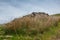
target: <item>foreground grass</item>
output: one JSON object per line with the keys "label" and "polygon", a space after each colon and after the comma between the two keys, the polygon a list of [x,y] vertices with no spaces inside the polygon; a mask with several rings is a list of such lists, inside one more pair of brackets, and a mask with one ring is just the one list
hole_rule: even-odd
{"label": "foreground grass", "polygon": [[[55,17],[50,16],[52,17],[49,16],[49,17],[46,16],[45,18],[45,16],[39,19],[37,15],[37,18],[33,17],[32,18],[28,17],[25,18],[24,16],[21,20],[14,21],[11,23],[6,24],[6,28],[4,27],[5,28],[1,27],[0,28],[0,40],[60,40],[60,20],[59,22],[60,18],[58,17],[53,16]],[[32,19],[33,19],[33,20],[32,21]],[[36,20],[35,21],[35,19],[36,19]]]}
{"label": "foreground grass", "polygon": [[[59,33],[60,34],[59,32],[60,28],[60,22],[57,27],[55,27],[49,28],[49,31],[47,31],[43,34],[42,35],[42,39],[40,40],[58,40],[57,35],[59,35],[60,37]],[[60,39],[60,38],[59,37],[59,39]]]}
{"label": "foreground grass", "polygon": [[[59,32],[60,28],[60,24],[59,22],[57,27],[53,27],[49,28],[46,32],[45,30],[43,34],[38,33],[37,35],[31,36],[27,35],[23,36],[24,35],[17,35],[19,34],[15,35],[8,35],[0,34],[0,40],[53,40],[57,39],[56,40],[60,39],[60,38],[57,38],[59,36],[56,36],[60,34]],[[0,32],[1,34],[2,28],[0,28],[0,29],[1,30]]]}

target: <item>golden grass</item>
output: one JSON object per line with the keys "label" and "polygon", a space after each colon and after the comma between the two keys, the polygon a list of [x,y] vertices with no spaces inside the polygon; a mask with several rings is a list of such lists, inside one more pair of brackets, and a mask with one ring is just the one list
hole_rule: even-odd
{"label": "golden grass", "polygon": [[[21,29],[22,28],[22,29],[27,31],[27,33],[32,31],[31,30],[36,30],[38,31],[41,32],[41,31],[44,31],[46,29],[53,26],[57,26],[57,22],[60,21],[60,16],[47,16],[47,15],[36,15],[36,16],[32,17],[31,16],[25,16],[26,17],[18,18],[19,19],[14,20],[9,23],[7,23],[5,27],[6,27],[6,29],[8,29],[8,30],[10,29],[10,30],[17,30],[17,29]],[[23,29],[24,27],[25,29]],[[27,30],[26,29],[27,29]]]}

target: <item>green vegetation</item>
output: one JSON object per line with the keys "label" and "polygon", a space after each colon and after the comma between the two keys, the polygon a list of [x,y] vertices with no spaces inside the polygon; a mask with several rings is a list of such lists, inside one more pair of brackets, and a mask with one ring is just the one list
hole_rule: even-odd
{"label": "green vegetation", "polygon": [[[43,17],[39,19],[40,18],[33,18],[33,20],[29,17],[23,18],[19,20],[16,21],[15,19],[13,22],[5,24],[7,25],[3,27],[1,25],[0,30],[0,40],[5,40],[3,39],[8,40],[58,40],[59,39],[60,40],[60,18],[59,17],[55,17],[55,15],[53,18],[48,16],[49,17],[45,17],[45,15],[43,19]],[[36,19],[38,20],[35,20]]]}
{"label": "green vegetation", "polygon": [[60,13],[56,14],[52,15],[54,16],[60,16]]}
{"label": "green vegetation", "polygon": [[[36,33],[37,35],[34,35],[35,34],[33,30],[33,34],[31,34],[31,36],[30,35],[19,35],[19,34],[16,35],[16,34],[15,35],[8,35],[8,38],[7,35],[0,34],[0,40],[7,39],[7,40],[53,40],[53,39],[55,40],[55,39],[57,39],[56,36],[58,34],[60,36],[59,34],[60,32],[58,32],[60,30],[60,22],[59,22],[57,27],[50,27],[48,30],[44,31],[44,33],[43,34],[40,34],[40,33]],[[3,31],[4,32],[4,30],[2,30],[0,27],[1,30],[0,33],[1,33],[1,31]],[[20,30],[21,31],[21,30]],[[33,35],[33,36],[32,35]]]}

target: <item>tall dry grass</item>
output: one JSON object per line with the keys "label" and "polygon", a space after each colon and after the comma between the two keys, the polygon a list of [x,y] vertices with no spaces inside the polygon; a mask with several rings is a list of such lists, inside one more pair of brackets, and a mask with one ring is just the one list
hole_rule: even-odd
{"label": "tall dry grass", "polygon": [[[42,32],[49,28],[50,27],[59,25],[57,24],[60,20],[60,15],[59,17],[55,16],[49,16],[41,14],[39,16],[38,14],[34,16],[27,16],[20,18],[17,19],[12,21],[9,23],[5,24],[5,28],[8,30],[12,30],[16,32],[16,30],[19,34],[19,30],[21,34],[23,32],[27,34],[33,33],[31,34],[34,34],[40,32]],[[9,33],[8,31],[7,33]],[[21,31],[22,31],[22,32],[21,33]]]}

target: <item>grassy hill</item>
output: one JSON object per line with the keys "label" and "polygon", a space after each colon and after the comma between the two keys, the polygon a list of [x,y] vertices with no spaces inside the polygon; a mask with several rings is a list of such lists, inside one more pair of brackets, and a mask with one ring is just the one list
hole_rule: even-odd
{"label": "grassy hill", "polygon": [[[53,16],[48,15],[47,13],[44,13],[44,12],[33,12],[32,14],[29,14],[29,15],[24,16],[20,18],[17,18],[13,20],[11,22],[4,24],[4,28],[2,29],[1,29],[4,33],[2,34],[3,37],[0,37],[1,40],[3,40],[3,39],[7,39],[7,40],[60,40],[60,32],[59,32],[60,31],[60,17],[58,13],[57,16],[54,16],[54,15]],[[9,36],[12,36],[12,37],[9,37]],[[8,37],[6,37],[8,35]],[[55,15],[56,15],[56,14]]]}
{"label": "grassy hill", "polygon": [[60,16],[60,13],[56,14],[52,15],[54,16]]}

